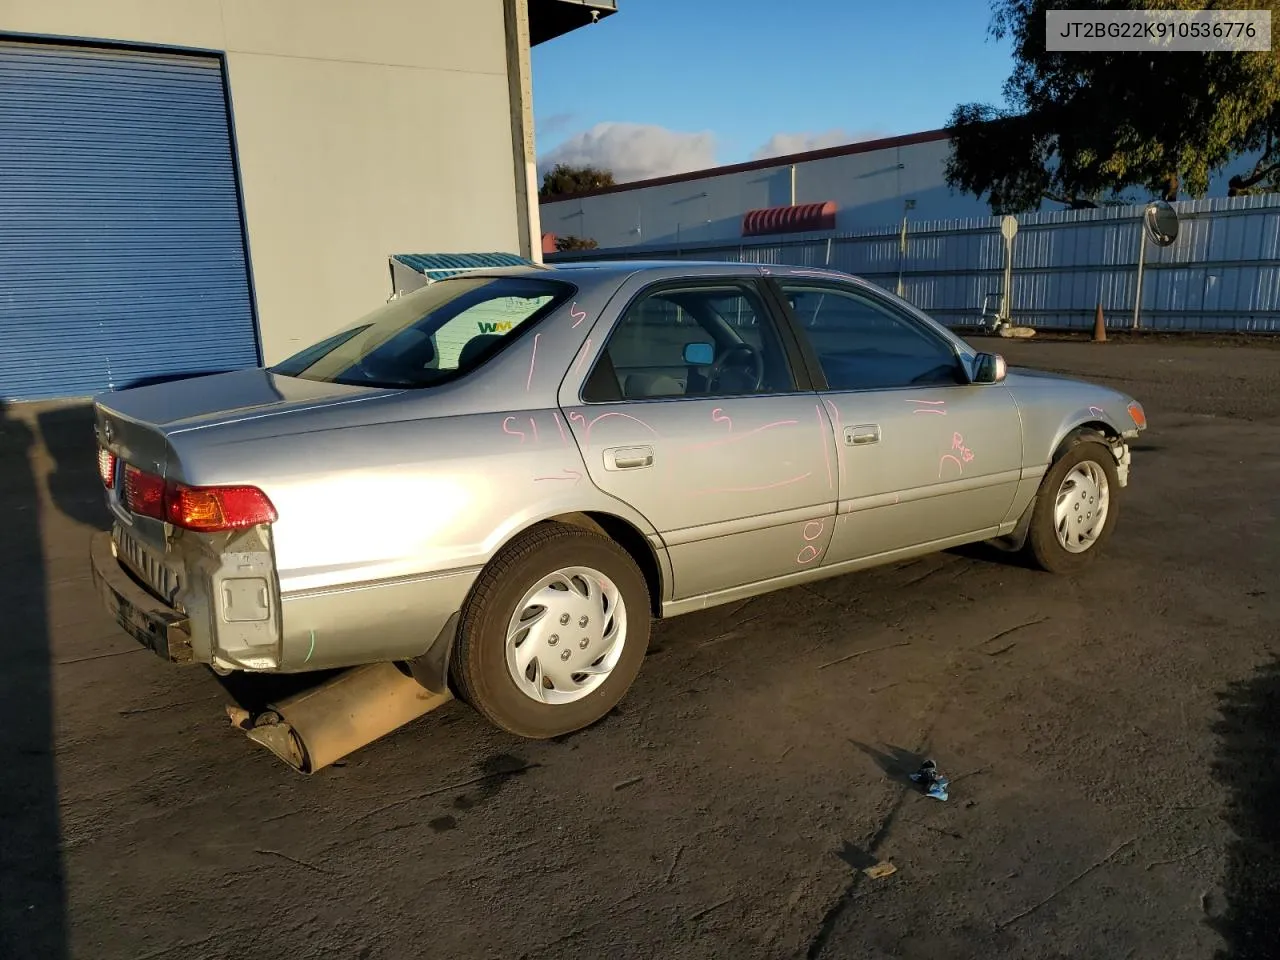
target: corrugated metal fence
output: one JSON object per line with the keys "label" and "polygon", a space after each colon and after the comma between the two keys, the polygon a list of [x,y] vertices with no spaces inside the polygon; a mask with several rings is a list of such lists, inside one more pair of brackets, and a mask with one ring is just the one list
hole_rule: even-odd
{"label": "corrugated metal fence", "polygon": [[[745,240],[741,243],[706,242],[670,247],[634,247],[555,254],[548,261],[671,258],[825,266],[855,274],[896,292],[944,323],[960,327],[980,322],[985,302],[998,307],[1003,279],[1005,246],[998,217],[908,223],[904,245],[901,225],[862,233]],[[1145,239],[1145,264],[1138,321],[1143,329],[1280,332],[1280,194],[1177,202],[1180,225],[1178,240],[1164,249]],[[1013,245],[1010,315],[1014,323],[1043,328],[1091,328],[1098,302],[1102,304],[1109,329],[1133,326],[1143,206],[1022,215]]]}

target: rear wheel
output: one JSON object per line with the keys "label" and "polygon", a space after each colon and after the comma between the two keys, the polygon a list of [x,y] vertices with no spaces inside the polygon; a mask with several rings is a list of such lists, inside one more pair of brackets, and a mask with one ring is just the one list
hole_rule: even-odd
{"label": "rear wheel", "polygon": [[1073,573],[1087,565],[1109,537],[1116,521],[1119,484],[1115,461],[1103,436],[1089,432],[1079,434],[1047,471],[1041,485],[1031,519],[1026,548],[1033,561],[1044,570],[1056,573]]}
{"label": "rear wheel", "polygon": [[645,656],[650,632],[650,600],[644,576],[624,549],[599,533],[557,523],[546,523],[524,533],[505,548],[482,573],[464,609],[450,671],[455,691],[487,719],[512,733],[529,738],[548,738],[581,729],[600,719],[622,699],[636,677]]}

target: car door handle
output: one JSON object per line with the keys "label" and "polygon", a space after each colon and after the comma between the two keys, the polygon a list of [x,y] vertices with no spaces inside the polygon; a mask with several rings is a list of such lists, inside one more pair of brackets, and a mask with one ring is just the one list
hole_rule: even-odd
{"label": "car door handle", "polygon": [[875,424],[866,424],[847,427],[844,431],[844,440],[847,445],[859,445],[870,444],[879,442],[881,435],[880,425]]}
{"label": "car door handle", "polygon": [[654,453],[652,447],[648,446],[608,448],[604,452],[604,461],[605,469],[610,471],[645,468],[651,466],[654,461]]}

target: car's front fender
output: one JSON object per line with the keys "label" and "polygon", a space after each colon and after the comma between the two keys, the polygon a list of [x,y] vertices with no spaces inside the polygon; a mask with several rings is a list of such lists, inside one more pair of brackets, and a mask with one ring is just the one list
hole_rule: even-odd
{"label": "car's front fender", "polygon": [[1111,388],[1069,378],[1029,371],[1011,371],[1006,381],[1021,416],[1024,438],[1024,460],[1027,467],[1048,465],[1069,435],[1082,428],[1091,428],[1122,441],[1133,439],[1145,425],[1145,413],[1139,423],[1131,411],[1132,398]]}

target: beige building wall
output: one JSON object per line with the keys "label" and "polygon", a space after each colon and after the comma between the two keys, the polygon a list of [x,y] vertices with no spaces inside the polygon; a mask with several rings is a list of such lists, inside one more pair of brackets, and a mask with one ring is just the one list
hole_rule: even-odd
{"label": "beige building wall", "polygon": [[390,292],[387,256],[398,252],[520,250],[503,0],[0,0],[0,31],[225,51],[264,359],[271,364],[381,304]]}

